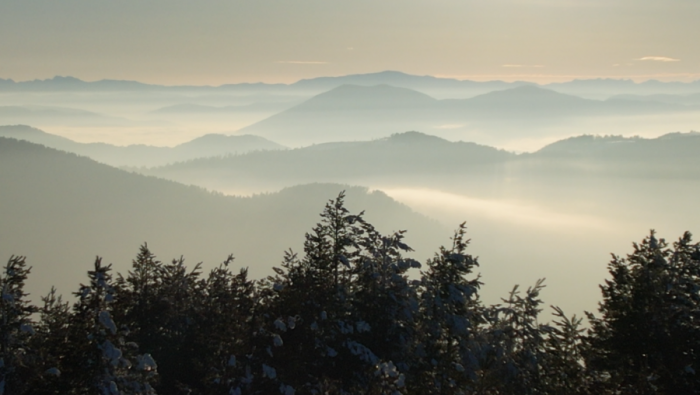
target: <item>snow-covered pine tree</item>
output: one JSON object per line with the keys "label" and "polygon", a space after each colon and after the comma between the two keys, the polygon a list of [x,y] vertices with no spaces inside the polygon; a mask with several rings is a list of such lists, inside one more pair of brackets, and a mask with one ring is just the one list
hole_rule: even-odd
{"label": "snow-covered pine tree", "polygon": [[31,268],[26,267],[25,257],[19,256],[11,256],[0,275],[0,290],[2,294],[0,300],[0,395],[5,394],[19,395],[27,393],[34,374],[33,367],[38,364],[37,356],[30,346],[30,338],[34,333],[33,323],[30,316],[37,311],[36,307],[30,304],[24,291],[24,285]]}
{"label": "snow-covered pine tree", "polygon": [[39,310],[39,321],[35,327],[36,335],[32,337],[32,345],[39,355],[39,361],[38,374],[32,382],[32,394],[41,395],[53,395],[70,394],[72,389],[71,384],[65,380],[59,380],[64,368],[64,356],[70,353],[71,346],[68,342],[70,332],[71,316],[71,310],[68,302],[63,302],[62,298],[53,286],[49,293],[42,298],[43,305]]}
{"label": "snow-covered pine tree", "polygon": [[353,281],[350,285],[353,316],[346,323],[353,338],[353,342],[367,348],[376,356],[377,360],[362,377],[371,381],[361,384],[375,389],[373,393],[389,393],[387,388],[405,391],[405,376],[415,363],[414,356],[419,305],[417,294],[417,280],[411,281],[407,274],[410,269],[420,267],[420,263],[412,259],[404,258],[401,254],[412,249],[403,242],[405,232],[400,231],[388,236],[380,234],[371,224],[364,222],[361,225],[365,231],[359,239],[359,254],[352,262]]}
{"label": "snow-covered pine tree", "polygon": [[153,355],[157,358],[159,365],[159,371],[162,375],[158,388],[161,392],[169,394],[190,394],[194,389],[203,386],[203,370],[201,366],[195,366],[191,363],[196,360],[200,352],[196,345],[196,325],[198,318],[202,312],[201,307],[204,302],[205,295],[203,281],[200,277],[201,273],[201,263],[197,264],[189,271],[182,257],[162,266],[160,270],[160,287],[157,296],[163,310],[159,312],[159,321],[158,338],[155,342]]}
{"label": "snow-covered pine tree", "polygon": [[132,342],[126,342],[124,337],[128,332],[128,328],[118,326],[112,315],[112,304],[115,298],[115,289],[112,284],[111,273],[111,265],[103,266],[99,257],[95,259],[94,270],[88,271],[89,285],[81,285],[79,292],[74,293],[78,299],[74,306],[68,342],[71,346],[66,355],[61,380],[66,380],[73,393],[96,393],[102,395],[148,395],[156,394],[150,384],[156,374],[157,365],[149,354],[137,355],[138,345]]}
{"label": "snow-covered pine tree", "polygon": [[258,307],[258,301],[254,282],[248,279],[248,269],[241,269],[237,275],[228,268],[234,257],[230,256],[223,264],[211,271],[206,281],[206,297],[201,317],[197,325],[197,348],[201,351],[197,363],[205,369],[205,392],[211,394],[221,394],[240,393],[249,387],[249,377],[253,364],[248,357],[252,352],[253,318]]}
{"label": "snow-covered pine tree", "polygon": [[[366,331],[371,326],[360,319],[353,302],[354,283],[357,274],[355,265],[363,249],[362,242],[368,228],[361,214],[357,215],[350,214],[344,206],[344,194],[342,193],[334,200],[329,202],[321,215],[322,220],[306,237],[304,258],[299,258],[293,253],[287,253],[281,268],[275,269],[277,274],[265,280],[263,294],[268,322],[257,333],[262,342],[257,344],[262,355],[268,362],[264,362],[261,372],[264,379],[284,392],[313,393],[353,393],[367,391],[367,383],[381,376],[380,364],[384,362],[370,348],[358,341],[358,334]],[[385,371],[391,371],[389,382],[399,380],[392,369],[385,367]]]}
{"label": "snow-covered pine tree", "polygon": [[466,224],[462,222],[452,239],[452,247],[441,247],[435,257],[427,262],[427,271],[422,274],[420,298],[420,320],[416,351],[417,361],[416,372],[409,384],[421,393],[428,394],[457,394],[472,393],[477,373],[481,368],[477,359],[482,347],[479,341],[479,330],[484,321],[483,309],[477,293],[480,285],[478,277],[473,275],[474,268],[478,266],[478,260],[466,252],[469,242],[466,236]]}

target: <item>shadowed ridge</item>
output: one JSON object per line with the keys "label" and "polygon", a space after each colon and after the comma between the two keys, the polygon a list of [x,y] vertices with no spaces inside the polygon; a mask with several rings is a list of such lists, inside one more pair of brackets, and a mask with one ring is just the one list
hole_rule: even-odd
{"label": "shadowed ridge", "polygon": [[620,161],[626,159],[638,161],[647,165],[662,164],[658,161],[664,158],[673,162],[686,161],[697,162],[697,153],[700,148],[700,133],[696,132],[682,133],[676,132],[663,135],[659,137],[650,139],[640,137],[606,136],[584,135],[561,140],[546,146],[531,155],[539,156],[560,157],[565,158],[572,155],[583,158],[602,158],[613,161]]}
{"label": "shadowed ridge", "polygon": [[448,146],[454,142],[452,142],[437,136],[431,135],[416,131],[408,131],[400,133],[395,133],[383,139],[378,140],[386,144],[395,145],[420,145],[424,147],[429,146]]}
{"label": "shadowed ridge", "polygon": [[64,137],[48,133],[28,125],[7,125],[3,126],[0,126],[0,137],[12,138],[14,139],[27,141],[33,143],[42,145],[53,148],[72,152],[80,144]]}
{"label": "shadowed ridge", "polygon": [[546,100],[559,101],[564,100],[578,103],[595,102],[572,95],[560,93],[552,90],[543,88],[533,85],[524,85],[514,88],[495,91],[480,95],[467,100],[472,103],[482,103],[505,102],[525,100],[529,101],[534,100]]}

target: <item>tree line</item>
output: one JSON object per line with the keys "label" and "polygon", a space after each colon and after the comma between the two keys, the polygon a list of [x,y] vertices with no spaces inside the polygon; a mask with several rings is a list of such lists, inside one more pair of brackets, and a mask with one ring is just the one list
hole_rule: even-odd
{"label": "tree line", "polygon": [[351,214],[344,206],[344,194],[327,203],[319,223],[306,235],[303,256],[288,251],[274,275],[258,281],[248,279],[247,269],[231,270],[232,256],[205,275],[199,265],[188,269],[182,259],[161,263],[144,243],[126,275],[115,274],[97,257],[85,283],[68,303],[52,289],[38,307],[29,302],[23,288],[30,271],[24,257],[11,256],[0,278],[0,394],[157,394],[319,394],[691,394],[700,391],[699,369],[700,355],[700,248],[688,232],[671,245],[651,232],[626,258],[614,256],[609,264],[610,276],[601,287],[602,297],[597,315],[587,313],[586,322],[553,306],[554,321],[543,324],[537,319],[544,307],[540,295],[542,280],[522,291],[516,286],[498,305],[485,305],[478,296],[482,284],[474,271],[479,261],[469,253],[465,224],[458,227],[449,246],[443,247],[423,265],[404,255],[412,249],[403,242],[403,231],[383,236],[361,214]]}

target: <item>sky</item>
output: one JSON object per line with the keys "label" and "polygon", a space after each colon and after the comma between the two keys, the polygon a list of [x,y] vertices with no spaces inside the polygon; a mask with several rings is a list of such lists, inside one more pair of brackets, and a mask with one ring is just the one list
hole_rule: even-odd
{"label": "sky", "polygon": [[0,0],[0,77],[21,81],[70,75],[85,80],[122,79],[169,85],[214,85],[245,82],[289,83],[305,78],[396,70],[413,74],[476,80],[525,80],[543,83],[581,78],[630,78],[636,80],[692,81],[700,79],[700,53],[697,41],[700,35],[700,0],[284,0]]}

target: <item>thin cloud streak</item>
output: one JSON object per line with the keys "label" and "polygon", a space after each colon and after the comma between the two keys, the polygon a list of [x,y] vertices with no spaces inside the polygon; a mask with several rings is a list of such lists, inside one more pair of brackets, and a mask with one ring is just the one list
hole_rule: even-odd
{"label": "thin cloud streak", "polygon": [[329,62],[321,61],[278,61],[274,63],[287,64],[288,64],[317,65],[322,65],[329,64]]}
{"label": "thin cloud streak", "polygon": [[545,66],[543,65],[531,65],[511,64],[505,64],[501,66],[507,68],[542,68]]}
{"label": "thin cloud streak", "polygon": [[678,62],[681,60],[680,59],[658,56],[648,56],[640,58],[637,60],[644,61],[651,61],[670,62]]}

